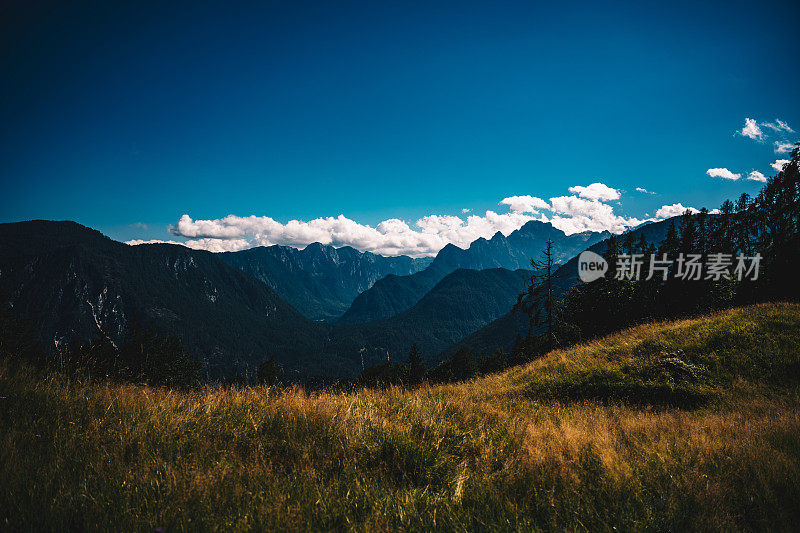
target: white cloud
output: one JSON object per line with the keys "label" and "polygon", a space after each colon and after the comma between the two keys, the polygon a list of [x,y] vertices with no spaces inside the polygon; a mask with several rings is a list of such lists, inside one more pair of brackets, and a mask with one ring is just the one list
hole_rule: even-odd
{"label": "white cloud", "polygon": [[158,239],[148,240],[135,239],[127,241],[124,243],[132,246],[144,244],[166,244],[183,245],[183,243],[178,241],[156,240]]}
{"label": "white cloud", "polygon": [[[282,223],[266,216],[253,216],[244,217],[233,215],[211,220],[195,220],[185,213],[169,231],[176,236],[188,239],[184,242],[128,240],[131,245],[159,242],[167,242],[215,252],[239,250],[255,246],[286,245],[301,248],[315,242],[339,247],[347,245],[363,251],[369,251],[387,256],[404,255],[419,257],[434,255],[448,243],[464,248],[479,237],[490,238],[498,231],[507,235],[533,220],[548,222],[568,234],[587,231],[607,231],[618,233],[647,221],[615,214],[614,207],[600,199],[618,199],[619,192],[600,183],[584,187],[570,187],[571,191],[583,196],[564,196],[551,198],[549,202],[537,197],[526,195],[508,197],[501,200],[500,205],[508,206],[510,212],[500,213],[490,210],[481,215],[469,214],[471,210],[462,210],[461,216],[431,214],[411,223],[398,219],[387,219],[374,226],[359,223],[344,216],[319,218],[308,221],[292,220]],[[542,211],[550,212],[547,216]]]}
{"label": "white cloud", "polygon": [[777,153],[789,153],[793,150],[795,145],[791,142],[775,141],[774,144],[775,145],[774,152]]}
{"label": "white cloud", "polygon": [[774,123],[767,123],[765,122],[760,125],[771,129],[778,132],[783,131],[791,133],[795,131],[786,123],[778,118]]}
{"label": "white cloud", "polygon": [[755,170],[750,172],[747,178],[749,180],[760,182],[762,182],[762,183],[767,181],[767,179],[764,175],[764,174],[758,171]]}
{"label": "white cloud", "polygon": [[[533,220],[548,222],[568,234],[587,231],[619,233],[646,222],[683,214],[687,209],[696,214],[698,209],[680,204],[664,205],[656,211],[655,218],[640,218],[618,215],[607,201],[619,199],[619,191],[598,183],[585,186],[570,187],[571,196],[552,197],[549,202],[537,197],[525,195],[504,198],[499,203],[509,208],[509,212],[501,214],[488,209],[483,215],[470,214],[470,209],[461,209],[462,216],[428,214],[411,224],[399,219],[384,220],[375,226],[361,224],[342,215],[335,217],[322,217],[308,221],[292,220],[282,223],[266,216],[241,217],[233,215],[211,220],[195,220],[185,213],[169,231],[176,236],[188,239],[184,242],[169,240],[127,240],[128,245],[159,243],[174,244],[213,252],[236,251],[256,246],[285,245],[301,248],[315,242],[336,246],[346,246],[387,256],[406,255],[414,257],[432,256],[449,243],[464,248],[479,237],[490,238],[497,232],[507,235]],[[720,172],[739,177],[726,169],[709,169],[709,175],[725,177]],[[747,178],[761,182],[763,175],[754,170]],[[638,186],[639,193],[655,194]]]}
{"label": "white cloud", "polygon": [[544,200],[540,198],[527,195],[522,196],[514,196],[505,198],[501,200],[500,204],[508,205],[513,212],[518,213],[533,213],[537,214],[542,210],[550,210],[551,206]]}
{"label": "white cloud", "polygon": [[638,192],[646,194],[650,194],[653,195],[657,193],[649,191],[647,189],[639,187],[637,187],[634,189]]}
{"label": "white cloud", "polygon": [[741,176],[741,174],[737,174],[732,172],[726,168],[710,168],[705,172],[711,177],[718,177],[731,180],[738,180]]}
{"label": "white cloud", "polygon": [[745,125],[738,133],[743,136],[756,140],[761,140],[764,135],[757,122],[755,119],[747,118],[745,120]]}
{"label": "white cloud", "polygon": [[483,216],[471,215],[465,219],[456,216],[430,215],[417,220],[414,228],[404,221],[397,219],[385,220],[374,227],[359,223],[344,216],[319,218],[309,221],[292,220],[283,224],[269,217],[241,217],[232,215],[216,220],[194,220],[188,215],[183,215],[175,226],[170,229],[173,234],[194,239],[184,244],[190,247],[215,251],[230,251],[255,246],[267,246],[275,244],[303,247],[314,242],[336,246],[347,246],[388,256],[405,255],[416,257],[433,255],[449,242],[464,248],[479,237],[489,238],[499,231],[507,235],[536,217],[527,214],[515,212],[500,214],[487,210]]}
{"label": "white cloud", "polygon": [[680,203],[669,205],[664,205],[656,211],[656,218],[670,218],[676,216],[682,215],[688,210],[693,213],[697,213],[700,211],[698,209],[691,207],[685,207]]}
{"label": "white cloud", "polygon": [[775,170],[775,171],[780,172],[782,171],[784,166],[791,162],[790,161],[790,160],[783,159],[779,159],[769,165]]}
{"label": "white cloud", "polygon": [[189,240],[183,242],[168,240],[141,240],[137,239],[127,241],[124,243],[133,246],[147,244],[167,244],[184,246],[196,250],[204,250],[216,253],[221,252],[237,251],[253,247],[251,243],[244,239],[237,239],[229,240],[225,239],[203,238],[205,239]]}
{"label": "white cloud", "polygon": [[573,196],[551,197],[554,215],[550,221],[554,226],[568,234],[587,231],[609,231],[613,233],[621,233],[630,227],[640,225],[644,220],[619,216],[614,214],[612,206],[599,201],[586,199]]}
{"label": "white cloud", "polygon": [[569,192],[590,200],[609,201],[620,199],[620,194],[618,190],[609,187],[601,183],[593,183],[588,186],[575,186],[568,188]]}

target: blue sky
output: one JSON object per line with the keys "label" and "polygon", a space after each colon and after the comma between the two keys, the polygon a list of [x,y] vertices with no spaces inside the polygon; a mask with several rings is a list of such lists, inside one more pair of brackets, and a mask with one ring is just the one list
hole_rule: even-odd
{"label": "blue sky", "polygon": [[[723,199],[757,191],[761,184],[746,178],[752,170],[774,175],[770,163],[788,156],[775,153],[774,142],[800,141],[800,75],[796,66],[800,46],[796,26],[800,9],[798,2],[634,3],[435,2],[316,3],[284,1],[247,4],[197,3],[109,5],[7,7],[0,31],[0,222],[38,218],[75,220],[121,240],[206,238],[299,245],[323,231],[333,235],[331,242],[392,254],[404,250],[405,228],[389,246],[376,246],[360,228],[399,218],[415,232],[435,233],[416,253],[497,228],[506,231],[521,218],[486,221],[485,212],[511,213],[502,200],[513,196],[572,197],[611,205],[615,217],[643,219],[665,205],[717,208]],[[599,182],[618,192],[619,199],[598,199],[568,189]],[[291,220],[305,221],[341,215],[357,225],[327,225],[284,227]],[[211,222],[202,229],[189,223],[181,236],[166,230],[183,216]],[[433,215],[467,217],[478,216],[470,230],[454,228],[452,219],[416,220]],[[763,137],[752,139],[740,134],[747,118],[755,119]],[[710,168],[725,168],[742,178],[733,180],[706,175]],[[266,217],[247,224],[226,215]],[[795,131],[769,129],[779,118]],[[527,214],[554,217],[552,209]],[[637,193],[637,186],[658,194]]]}

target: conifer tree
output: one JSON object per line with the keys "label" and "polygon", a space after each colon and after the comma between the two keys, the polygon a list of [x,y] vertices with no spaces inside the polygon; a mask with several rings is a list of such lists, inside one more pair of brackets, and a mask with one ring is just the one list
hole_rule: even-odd
{"label": "conifer tree", "polygon": [[528,334],[529,340],[538,327],[544,327],[544,346],[547,351],[551,350],[556,343],[554,327],[555,299],[553,281],[554,266],[552,242],[549,238],[540,260],[531,259],[531,267],[533,271],[528,281],[525,291],[519,295],[513,311],[521,311],[526,314],[529,320]]}
{"label": "conifer tree", "polygon": [[421,353],[416,343],[411,346],[407,363],[408,371],[408,380],[410,384],[418,384],[425,378],[426,368],[422,358]]}

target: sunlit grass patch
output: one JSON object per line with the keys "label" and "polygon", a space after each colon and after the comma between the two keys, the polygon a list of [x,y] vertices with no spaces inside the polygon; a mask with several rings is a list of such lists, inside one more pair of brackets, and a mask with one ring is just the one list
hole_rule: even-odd
{"label": "sunlit grass patch", "polygon": [[[523,367],[459,384],[359,391],[350,393],[207,386],[191,392],[41,377],[0,364],[0,522],[4,529],[267,529],[450,530],[501,529],[784,529],[800,520],[800,391],[795,371],[800,354],[800,307],[788,305],[765,305],[724,312],[697,319],[644,325],[580,346],[554,352]],[[693,380],[660,366],[661,352],[678,352],[698,373]],[[703,401],[685,402],[694,393]]]}

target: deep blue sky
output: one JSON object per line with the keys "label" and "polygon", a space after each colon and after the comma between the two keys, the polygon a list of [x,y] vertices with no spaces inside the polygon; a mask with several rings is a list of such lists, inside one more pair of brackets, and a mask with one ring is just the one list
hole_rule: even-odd
{"label": "deep blue sky", "polygon": [[[748,117],[770,122],[779,117],[800,131],[799,2],[634,2],[630,4],[503,2],[339,2],[315,3],[290,1],[249,4],[213,3],[110,5],[118,2],[68,2],[72,7],[6,5],[0,15],[0,222],[39,218],[76,220],[118,238],[168,238],[164,228],[186,212],[196,219],[265,214],[281,221],[341,214],[370,225],[393,216],[412,221],[425,214],[459,214],[461,208],[504,210],[496,203],[510,195],[561,196],[569,186],[601,182],[625,192],[617,212],[638,217],[665,204],[717,207],[723,199],[758,190],[759,183],[709,178],[704,172],[712,166],[771,174],[772,146],[734,135]],[[658,196],[634,194],[635,186],[657,191]],[[148,230],[130,226],[146,222]]]}

